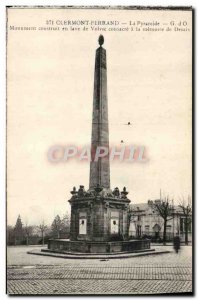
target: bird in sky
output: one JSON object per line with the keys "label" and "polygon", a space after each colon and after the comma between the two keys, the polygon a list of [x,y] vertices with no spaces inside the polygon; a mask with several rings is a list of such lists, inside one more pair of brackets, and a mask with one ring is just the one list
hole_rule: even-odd
{"label": "bird in sky", "polygon": [[130,121],[124,124],[122,125],[127,125],[128,126],[132,125]]}

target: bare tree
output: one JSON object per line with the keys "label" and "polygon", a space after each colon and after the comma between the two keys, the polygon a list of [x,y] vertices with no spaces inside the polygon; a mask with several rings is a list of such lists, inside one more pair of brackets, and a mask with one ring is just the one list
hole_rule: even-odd
{"label": "bare tree", "polygon": [[53,223],[52,223],[51,227],[53,234],[57,236],[57,238],[60,238],[60,234],[62,227],[62,223],[61,219],[59,215],[57,215],[54,219]]}
{"label": "bare tree", "polygon": [[186,201],[183,196],[182,200],[181,198],[180,200],[180,204],[179,206],[182,210],[184,217],[185,236],[185,244],[188,245],[188,236],[189,226],[191,222],[192,206],[192,204],[190,196],[188,196],[188,200]]}
{"label": "bare tree", "polygon": [[129,234],[130,226],[133,216],[133,211],[131,207],[129,206],[128,212],[127,215],[127,232],[129,238]]}
{"label": "bare tree", "polygon": [[46,226],[43,220],[42,222],[38,227],[41,232],[42,240],[42,245],[44,245],[45,233],[48,228],[47,225]]}
{"label": "bare tree", "polygon": [[[138,211],[132,208],[130,205],[128,211],[127,216],[127,228],[128,238],[129,236],[129,232],[131,223],[133,222],[135,226],[136,232],[137,235],[137,222],[139,217],[141,217],[141,211]],[[137,213],[138,212],[138,215]]]}
{"label": "bare tree", "polygon": [[166,245],[166,234],[167,222],[173,218],[173,205],[172,207],[171,202],[168,196],[167,196],[163,198],[165,199],[155,201],[152,205],[155,210],[162,218],[164,222],[163,227],[163,244]]}
{"label": "bare tree", "polygon": [[69,237],[70,229],[70,217],[69,213],[65,213],[67,214],[63,215],[62,222],[62,227],[61,229],[66,237]]}
{"label": "bare tree", "polygon": [[33,230],[33,226],[30,226],[26,223],[24,227],[24,231],[26,240],[26,245],[29,245],[29,240],[32,234]]}
{"label": "bare tree", "polygon": [[9,225],[7,225],[7,232],[6,236],[7,240],[7,245],[11,245],[15,243],[15,231],[13,226]]}

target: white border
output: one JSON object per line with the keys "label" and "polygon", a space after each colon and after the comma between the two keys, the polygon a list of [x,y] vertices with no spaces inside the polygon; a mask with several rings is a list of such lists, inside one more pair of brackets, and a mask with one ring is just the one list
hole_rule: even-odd
{"label": "white border", "polygon": [[[6,112],[6,101],[5,103],[6,95],[6,23],[6,6],[53,6],[66,6],[70,5],[74,6],[81,6],[106,5],[110,5],[115,6],[115,5],[138,6],[193,6],[194,9],[197,10],[198,4],[197,0],[173,0],[160,1],[158,0],[147,0],[133,1],[124,0],[120,1],[114,0],[105,1],[107,0],[94,1],[86,0],[80,1],[75,0],[71,1],[61,0],[1,0],[0,3],[0,67],[0,119],[1,123],[0,130],[0,139],[1,143],[0,152],[1,165],[0,170],[0,229],[1,227],[0,234],[0,293],[1,299],[6,299],[7,295],[5,293],[5,271],[6,273],[5,264],[5,207],[6,209],[5,202],[5,148]],[[195,225],[195,238],[197,242],[198,233]],[[195,43],[197,40],[197,28],[195,28]],[[196,136],[194,136],[196,141],[198,138],[198,132],[195,127]],[[196,275],[195,288],[196,288],[198,281]],[[196,177],[195,186],[197,186],[198,180]],[[59,299],[55,296],[49,298],[53,299]],[[139,299],[144,298],[148,298],[146,297],[138,297]],[[68,297],[66,298],[74,299],[74,297]],[[16,298],[25,298],[20,296],[19,296]],[[194,199],[194,203],[196,204],[196,199]],[[42,296],[36,297],[42,299]],[[163,299],[167,299],[168,297],[163,297]],[[196,168],[198,164],[196,160]],[[195,214],[197,216],[197,208]],[[197,275],[197,267],[195,271]],[[125,298],[123,297],[115,297],[118,298]],[[195,45],[195,49],[197,49],[196,44]],[[108,298],[107,296],[102,298]],[[157,298],[162,298],[160,297],[154,297]],[[196,244],[195,247],[196,250]]]}

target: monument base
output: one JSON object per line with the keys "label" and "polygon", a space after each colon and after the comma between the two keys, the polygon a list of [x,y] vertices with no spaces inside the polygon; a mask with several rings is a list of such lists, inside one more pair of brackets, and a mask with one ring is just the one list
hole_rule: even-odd
{"label": "monument base", "polygon": [[78,253],[94,253],[92,254],[101,253],[115,253],[130,252],[134,252],[146,250],[150,249],[150,240],[140,240],[118,241],[110,242],[76,241],[72,241],[64,239],[50,239],[48,243],[48,251],[56,252],[61,253],[69,253],[73,252]]}

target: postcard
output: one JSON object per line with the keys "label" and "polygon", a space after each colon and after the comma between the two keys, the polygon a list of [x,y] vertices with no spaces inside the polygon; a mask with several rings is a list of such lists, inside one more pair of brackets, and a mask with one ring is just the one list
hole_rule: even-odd
{"label": "postcard", "polygon": [[12,295],[163,295],[189,295],[193,293],[193,265],[192,260],[193,238],[192,142],[193,74],[193,9],[188,7],[67,6],[8,6],[7,11],[7,294]]}

